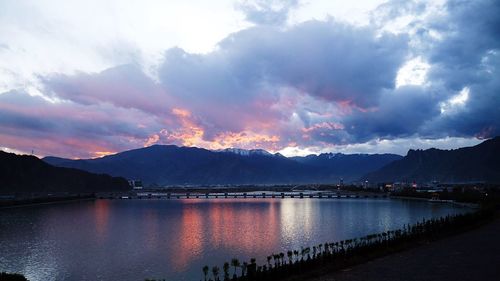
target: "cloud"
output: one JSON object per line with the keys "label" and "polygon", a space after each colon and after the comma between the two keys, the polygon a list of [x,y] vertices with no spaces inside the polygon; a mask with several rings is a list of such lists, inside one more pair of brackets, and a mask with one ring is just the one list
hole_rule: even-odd
{"label": "cloud", "polygon": [[356,153],[393,153],[405,156],[409,149],[427,149],[431,148],[446,149],[455,149],[461,147],[467,147],[476,145],[483,141],[473,138],[445,137],[437,139],[426,139],[416,136],[410,136],[410,137],[390,139],[374,139],[366,142],[358,143],[353,143],[337,145],[312,146],[305,149],[297,148],[288,148],[279,152],[285,155],[307,155],[313,153],[315,154],[333,152],[332,151],[349,154]]}
{"label": "cloud", "polygon": [[110,104],[88,105],[81,105],[69,101],[53,103],[39,96],[31,96],[24,92],[13,92],[0,94],[0,138],[2,147],[13,147],[22,151],[30,151],[34,149],[38,155],[49,155],[55,153],[69,157],[94,157],[103,152],[115,152],[134,147],[141,146],[147,138],[150,130],[160,129],[162,125],[155,117],[137,110],[129,110],[116,107]]}
{"label": "cloud", "polygon": [[290,10],[297,7],[299,4],[299,0],[246,0],[242,1],[235,5],[237,9],[243,12],[247,21],[254,23],[258,25],[283,25],[287,21]]}
{"label": "cloud", "polygon": [[433,66],[429,75],[434,79],[443,81],[447,87],[455,90],[459,90],[465,86],[476,83],[480,83],[484,82],[485,61],[492,51],[500,49],[500,20],[498,16],[500,12],[500,3],[497,1],[486,0],[478,1],[459,1],[453,0],[448,2],[446,6],[447,16],[428,25],[427,29],[439,32],[442,36],[429,50],[427,57],[429,61]]}
{"label": "cloud", "polygon": [[437,132],[446,132],[450,135],[463,136],[474,136],[484,138],[490,137],[500,134],[500,99],[499,95],[500,87],[500,25],[500,2],[488,0],[476,1],[461,1],[451,0],[445,5],[447,16],[428,24],[428,30],[433,30],[442,35],[437,39],[431,41],[432,46],[426,54],[427,59],[431,65],[428,75],[430,81],[445,88],[444,92],[451,93],[444,98],[449,99],[465,89],[469,92],[468,97],[463,103],[450,112],[443,112],[428,129]]}
{"label": "cloud", "polygon": [[[158,69],[159,82],[154,81],[135,65],[123,65],[92,74],[80,73],[73,75],[54,74],[42,78],[46,92],[50,97],[90,108],[96,108],[108,104],[121,110],[138,110],[162,121],[162,126],[150,131],[144,143],[172,143],[220,148],[226,146],[258,146],[275,150],[299,138],[303,141],[334,141],[325,137],[325,130],[336,128],[340,132],[343,125],[337,120],[331,120],[327,117],[343,115],[345,111],[360,110],[376,106],[382,92],[394,88],[394,78],[407,53],[406,37],[387,34],[380,35],[374,29],[355,27],[329,20],[325,21],[311,21],[283,30],[270,26],[258,26],[233,34],[220,42],[217,49],[207,54],[193,54],[176,47],[166,51],[163,62]],[[325,113],[329,109],[335,109],[339,113]],[[336,124],[333,128],[323,124]]]}
{"label": "cloud", "polygon": [[111,68],[96,74],[80,73],[73,75],[56,74],[41,78],[48,90],[48,94],[53,97],[72,101],[80,104],[87,105],[106,103],[110,103],[125,108],[134,108],[147,112],[156,114],[167,111],[169,107],[169,102],[168,97],[161,88],[136,65],[123,65]]}
{"label": "cloud", "polygon": [[379,102],[379,106],[373,110],[365,112],[357,111],[353,114],[346,117],[344,123],[346,130],[353,138],[350,142],[365,142],[370,140],[379,138],[386,139],[391,139],[409,137],[419,133],[426,122],[441,114],[438,103],[439,93],[435,93],[432,89],[416,86],[405,86],[394,90],[387,91],[381,95]]}
{"label": "cloud", "polygon": [[[490,71],[483,73],[483,82],[479,83],[472,83],[462,89],[459,93],[467,93],[460,102],[451,103],[447,109],[437,118],[431,124],[427,131],[434,132],[445,132],[451,135],[460,136],[474,136],[482,139],[500,135],[500,97],[499,93],[500,89],[500,69],[497,68],[500,64],[500,53],[496,53],[487,57],[492,66]],[[459,94],[454,97],[462,96]]]}
{"label": "cloud", "polygon": [[[417,136],[426,139],[433,139],[449,137],[488,138],[500,134],[500,97],[498,93],[500,89],[499,75],[500,59],[500,20],[497,15],[500,11],[500,2],[487,0],[481,1],[461,1],[449,0],[443,6],[428,2],[408,1],[391,1],[379,7],[375,13],[378,25],[390,25],[403,19],[409,23],[396,31],[406,31],[409,36],[409,61],[417,59],[425,64],[425,75],[419,77],[420,81],[417,86],[386,90],[377,98],[378,106],[366,112],[356,110],[342,121],[348,133],[332,131],[331,141],[338,140],[338,135],[342,135],[349,142],[361,142],[379,138],[391,139]],[[468,93],[457,103],[457,98],[465,92]]]}
{"label": "cloud", "polygon": [[[374,11],[372,25],[355,26],[329,18],[323,21],[311,20],[293,25],[285,24],[290,11],[299,7],[299,1],[265,1],[239,2],[238,7],[254,25],[226,36],[212,51],[197,53],[178,47],[166,49],[154,69],[145,74],[143,65],[135,63],[114,66],[99,72],[58,72],[36,75],[41,96],[35,96],[29,91],[12,91],[0,95],[0,124],[2,135],[0,146],[31,150],[34,143],[42,153],[60,153],[78,157],[84,155],[68,152],[77,148],[103,152],[120,150],[158,143],[170,143],[218,149],[231,146],[249,148],[259,147],[276,151],[288,147],[303,151],[320,151],[324,148],[344,147],[374,149],[371,142],[379,143],[420,139],[426,140],[449,139],[449,143],[457,143],[454,138],[485,138],[500,134],[500,80],[500,30],[499,25],[500,3],[491,0],[463,1],[450,0],[442,5],[418,1],[390,1]],[[407,71],[404,81],[419,81],[395,84],[403,66],[411,65],[417,61],[417,71]],[[33,139],[44,139],[39,145]],[[386,145],[387,149],[394,149],[395,145]],[[423,142],[411,141],[402,144]]]}
{"label": "cloud", "polygon": [[[182,103],[182,107],[187,108],[199,115],[215,130],[229,130],[234,131],[249,129],[249,123],[254,123],[252,129],[258,129],[262,123],[286,121],[291,113],[281,111],[273,105],[283,102],[283,96],[297,92],[328,103],[343,103],[362,108],[376,106],[380,95],[384,89],[394,89],[395,76],[405,57],[406,51],[406,37],[387,34],[380,36],[373,29],[353,27],[330,20],[328,21],[312,21],[284,30],[268,26],[257,26],[234,34],[220,42],[216,51],[203,55],[188,53],[178,48],[167,51],[165,55],[165,61],[159,70],[159,78],[166,91]],[[280,110],[302,110],[299,108],[287,108],[281,107]],[[237,116],[237,118],[229,118],[225,116]]]}
{"label": "cloud", "polygon": [[361,28],[343,24],[332,20],[326,21],[311,21],[300,24],[284,31],[271,27],[255,27],[232,35],[219,44],[220,51],[240,72],[238,76],[242,80],[251,81],[255,79],[261,84],[282,85],[293,87],[311,95],[319,97],[332,101],[342,101],[349,100],[360,106],[369,106],[375,102],[381,89],[394,87],[394,76],[402,63],[407,51],[406,37],[383,34],[379,37],[375,30],[368,28]]}

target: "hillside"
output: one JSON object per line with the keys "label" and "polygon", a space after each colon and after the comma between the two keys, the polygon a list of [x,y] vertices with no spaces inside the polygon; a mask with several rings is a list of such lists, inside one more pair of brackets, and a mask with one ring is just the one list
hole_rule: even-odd
{"label": "hillside", "polygon": [[409,150],[407,155],[400,160],[391,163],[375,172],[366,174],[362,179],[374,182],[410,181],[423,182],[435,181],[446,182],[491,182],[496,183],[500,182],[500,137],[495,137],[472,147],[468,147],[452,150],[429,149],[425,150]]}
{"label": "hillside", "polygon": [[360,176],[372,171],[375,171],[394,161],[401,159],[402,156],[394,154],[360,154],[325,153],[318,155],[310,155],[303,157],[294,157],[291,158],[301,163],[316,167],[324,173],[328,173],[337,177],[342,178],[346,181],[350,181],[357,180]]}
{"label": "hillside", "polygon": [[46,163],[34,156],[20,155],[0,151],[0,189],[0,194],[22,193],[27,192],[33,193],[34,192],[58,192],[83,193],[109,191],[124,191],[130,189],[130,187],[125,179],[113,177],[106,175],[98,175],[75,169],[55,167]]}
{"label": "hillside", "polygon": [[168,185],[173,184],[241,184],[264,183],[287,183],[304,182],[317,172],[311,167],[307,167],[286,158],[256,154],[242,155],[229,152],[215,152],[205,149],[190,147],[179,147],[171,145],[154,145],[154,146],[122,152],[117,154],[96,159],[72,160],[48,157],[43,160],[57,166],[71,167],[99,173],[106,173],[116,176],[122,176],[132,179],[140,179],[146,184]]}
{"label": "hillside", "polygon": [[[346,162],[339,161],[329,166],[319,166],[315,163],[308,163],[297,158],[287,158],[279,154],[274,154],[261,150],[255,150],[247,151],[239,149],[230,149],[219,151],[213,151],[192,147],[179,147],[171,145],[155,145],[148,147],[122,152],[117,154],[95,159],[72,160],[53,157],[45,157],[44,161],[57,166],[71,167],[99,173],[105,173],[116,176],[121,176],[131,179],[140,179],[147,185],[202,184],[283,184],[306,183],[325,183],[338,182],[340,178],[344,177],[344,170],[340,166],[351,165]],[[358,177],[365,173],[376,169],[362,167],[356,175]],[[346,175],[353,175],[352,167]],[[332,167],[339,165],[336,170]]]}

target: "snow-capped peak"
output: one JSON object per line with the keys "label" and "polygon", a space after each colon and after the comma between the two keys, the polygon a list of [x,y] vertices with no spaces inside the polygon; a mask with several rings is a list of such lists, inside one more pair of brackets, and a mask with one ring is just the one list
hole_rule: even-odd
{"label": "snow-capped peak", "polygon": [[237,154],[242,156],[259,155],[268,156],[272,156],[272,154],[262,149],[255,149],[249,150],[237,148],[227,148],[225,149],[217,150],[217,152],[221,152]]}

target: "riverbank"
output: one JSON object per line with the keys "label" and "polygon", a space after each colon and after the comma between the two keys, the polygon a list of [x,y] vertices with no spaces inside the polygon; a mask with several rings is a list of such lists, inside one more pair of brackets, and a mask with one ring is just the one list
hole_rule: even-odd
{"label": "riverbank", "polygon": [[68,197],[42,198],[27,199],[19,200],[6,200],[0,201],[0,209],[19,208],[23,207],[27,207],[41,205],[54,204],[81,201],[96,200],[96,196],[90,195],[88,196],[72,196]]}
{"label": "riverbank", "polygon": [[432,281],[481,280],[485,281],[492,280],[497,280],[500,275],[500,269],[497,264],[500,259],[500,242],[497,237],[500,232],[500,215],[497,213],[494,219],[468,231],[430,242],[422,242],[409,249],[334,272],[330,272],[326,269],[321,269],[302,275],[287,279],[287,281],[303,280],[312,281],[399,281],[403,280],[414,281]]}
{"label": "riverbank", "polygon": [[481,204],[474,203],[462,202],[458,202],[453,200],[449,200],[433,201],[431,199],[418,197],[402,196],[390,196],[391,199],[407,200],[418,201],[424,201],[426,202],[437,203],[452,204],[456,206],[468,208],[479,208]]}
{"label": "riverbank", "polygon": [[[290,251],[286,253],[273,254],[267,257],[268,264],[257,265],[254,258],[244,267],[247,274],[242,274],[240,278],[235,275],[230,279],[228,272],[228,263],[224,264],[225,271],[223,280],[283,280],[291,281],[310,280],[320,281],[330,274],[343,271],[355,265],[369,262],[378,258],[387,256],[427,244],[432,241],[443,239],[477,228],[495,219],[496,214],[494,209],[484,207],[477,211],[426,220],[410,225],[406,225],[401,229],[372,234],[366,236],[340,241],[333,243],[329,242],[311,247],[303,248],[299,251]],[[237,259],[232,264],[235,268],[240,266]],[[402,275],[395,280],[405,280]],[[214,272],[214,279],[219,280]],[[271,259],[275,260],[274,264],[270,263]],[[386,280],[382,278],[372,280]],[[285,256],[289,257],[285,262]],[[316,280],[312,278],[320,278]]]}

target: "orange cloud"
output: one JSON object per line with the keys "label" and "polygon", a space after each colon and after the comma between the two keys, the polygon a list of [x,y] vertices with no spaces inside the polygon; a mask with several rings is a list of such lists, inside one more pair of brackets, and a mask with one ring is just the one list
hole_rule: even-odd
{"label": "orange cloud", "polygon": [[178,117],[183,118],[187,118],[191,117],[191,113],[187,110],[178,108],[173,108],[171,113]]}
{"label": "orange cloud", "polygon": [[115,154],[117,152],[113,151],[97,151],[93,152],[94,157],[92,158],[98,158],[103,157],[109,155]]}
{"label": "orange cloud", "polygon": [[223,133],[216,136],[213,142],[217,144],[220,148],[235,147],[250,148],[254,147],[265,148],[272,148],[274,151],[276,144],[280,141],[280,137],[276,135],[261,134],[250,131],[237,132],[239,133],[229,132]]}
{"label": "orange cloud", "polygon": [[144,147],[147,147],[152,145],[156,143],[160,140],[160,136],[158,134],[154,134],[149,137],[144,145]]}
{"label": "orange cloud", "polygon": [[[203,147],[209,149],[222,149],[231,147],[248,148],[263,148],[273,150],[278,149],[277,145],[280,140],[280,137],[276,135],[271,135],[264,133],[260,133],[249,130],[244,130],[240,132],[223,132],[216,135],[213,139],[209,140],[204,139],[205,131],[203,127],[197,123],[191,112],[185,109],[176,108],[172,109],[172,114],[176,116],[181,126],[177,130],[169,131],[171,132],[161,131],[169,143],[178,143],[184,146],[192,146]],[[145,144],[158,143],[160,136],[156,134],[149,137]]]}

